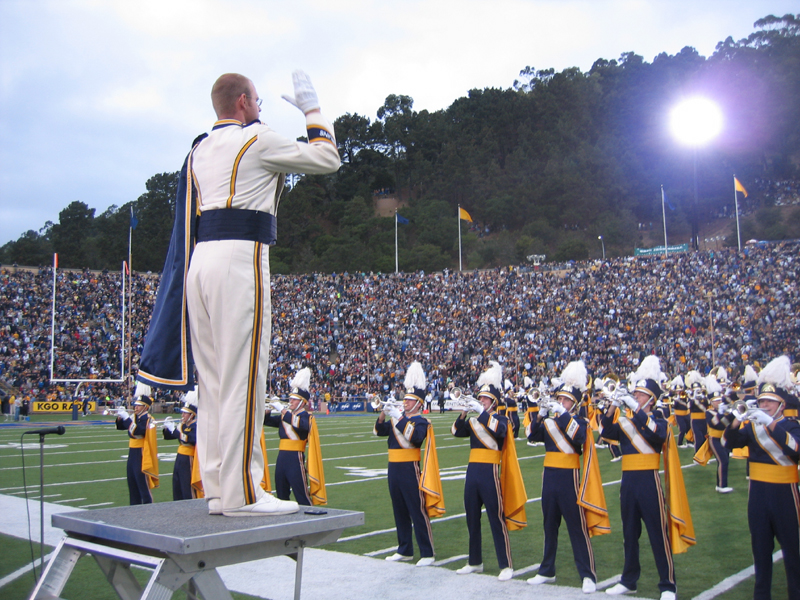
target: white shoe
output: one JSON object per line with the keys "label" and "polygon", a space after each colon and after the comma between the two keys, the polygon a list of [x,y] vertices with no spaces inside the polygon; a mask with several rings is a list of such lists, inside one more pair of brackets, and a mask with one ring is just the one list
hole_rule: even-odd
{"label": "white shoe", "polygon": [[483,571],[483,563],[474,566],[468,564],[461,568],[455,571],[457,574],[461,574],[482,573]]}
{"label": "white shoe", "polygon": [[247,505],[237,509],[223,510],[222,514],[229,517],[245,517],[274,516],[290,514],[298,512],[299,506],[297,502],[281,500],[269,493],[265,493],[258,501],[253,504]]}
{"label": "white shoe", "polygon": [[613,463],[621,460],[622,456],[618,456],[618,457],[613,458],[609,461]]}
{"label": "white shoe", "polygon": [[660,596],[660,600],[676,600],[676,593],[671,591],[663,591]]}
{"label": "white shoe", "polygon": [[394,553],[394,554],[385,558],[386,561],[394,562],[401,561],[411,561],[413,558],[413,556],[402,555],[398,553]]}
{"label": "white shoe", "polygon": [[416,563],[416,567],[427,567],[433,565],[435,558],[433,557],[423,557]]}
{"label": "white shoe", "polygon": [[588,594],[594,593],[596,590],[596,583],[588,577],[584,577],[582,584],[582,589],[583,593]]}
{"label": "white shoe", "polygon": [[718,486],[715,488],[717,492],[724,494],[730,493],[734,491],[732,487],[720,487]]}
{"label": "white shoe", "polygon": [[553,583],[557,580],[555,576],[549,577],[539,574],[527,580],[527,583],[533,585],[538,585],[548,583]]}
{"label": "white shoe", "polygon": [[207,501],[209,515],[219,515],[223,514],[222,508],[221,499],[217,498],[208,498]]}
{"label": "white shoe", "polygon": [[636,593],[636,589],[630,589],[620,583],[618,583],[610,588],[606,589],[605,593],[609,595],[624,595]]}
{"label": "white shoe", "polygon": [[509,580],[513,577],[513,573],[514,573],[513,569],[509,567],[510,568],[505,568],[500,571],[498,578],[498,580],[503,581],[505,581]]}

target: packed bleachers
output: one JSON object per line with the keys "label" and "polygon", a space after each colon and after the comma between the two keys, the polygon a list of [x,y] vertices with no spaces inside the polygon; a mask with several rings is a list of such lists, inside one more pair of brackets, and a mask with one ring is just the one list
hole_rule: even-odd
{"label": "packed bleachers", "polygon": [[[552,376],[572,360],[582,358],[591,372],[628,375],[648,353],[657,353],[670,376],[695,368],[705,373],[716,363],[738,376],[746,363],[765,362],[780,354],[800,357],[800,254],[795,244],[748,247],[742,256],[733,250],[644,258],[624,258],[577,264],[565,272],[516,268],[464,273],[348,274],[316,274],[272,276],[273,337],[269,393],[286,393],[288,380],[299,366],[310,365],[315,395],[352,396],[388,391],[403,382],[404,367],[416,358],[422,362],[433,386],[443,389],[449,380],[464,388],[473,385],[489,359],[501,361],[509,378]],[[58,273],[55,378],[119,378],[122,335],[119,273]],[[5,269],[0,274],[0,378],[28,396],[43,397],[68,391],[50,383],[50,317],[52,297],[52,270]],[[139,274],[133,278],[131,341],[134,373],[155,296],[157,279]],[[129,386],[104,382],[91,388],[98,397],[122,398]]]}

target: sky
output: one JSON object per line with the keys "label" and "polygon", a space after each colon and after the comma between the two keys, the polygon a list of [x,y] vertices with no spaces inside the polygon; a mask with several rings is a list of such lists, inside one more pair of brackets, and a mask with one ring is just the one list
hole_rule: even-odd
{"label": "sky", "polygon": [[672,55],[689,45],[707,58],[728,35],[739,41],[754,31],[753,22],[765,16],[800,12],[796,0],[153,0],[0,0],[0,246],[30,230],[39,231],[47,221],[58,222],[59,212],[73,201],[82,201],[100,215],[111,206],[121,206],[146,192],[145,183],[154,174],[179,171],[192,140],[212,127],[215,117],[210,100],[210,88],[221,73],[238,72],[252,79],[263,102],[261,120],[291,140],[305,134],[303,114],[280,98],[292,90],[292,70],[305,69],[317,89],[323,113],[332,121],[348,112],[374,119],[388,94],[412,96],[415,110],[441,111],[472,89],[509,88],[527,65],[537,69],[578,67],[585,73],[598,58],[614,59],[631,50],[650,63],[661,51]]}

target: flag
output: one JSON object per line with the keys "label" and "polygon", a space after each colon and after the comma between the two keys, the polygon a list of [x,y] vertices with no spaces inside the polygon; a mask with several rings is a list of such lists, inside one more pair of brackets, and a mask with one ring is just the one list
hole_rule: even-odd
{"label": "flag", "polygon": [[463,220],[467,221],[471,223],[473,222],[473,220],[467,211],[462,208],[459,207],[459,216],[461,220]]}
{"label": "flag", "polygon": [[668,208],[673,211],[676,210],[668,198],[668,197],[665,192],[662,191],[663,198]]}
{"label": "flag", "polygon": [[130,224],[130,228],[135,230],[138,223],[138,219],[135,217],[134,213],[133,208],[131,205],[130,212],[131,210]]}
{"label": "flag", "polygon": [[734,175],[734,181],[735,191],[743,193],[745,198],[747,198],[748,194],[745,188],[744,187]]}
{"label": "flag", "polygon": [[408,224],[409,220],[406,218],[396,213],[396,217],[397,223],[402,224]]}

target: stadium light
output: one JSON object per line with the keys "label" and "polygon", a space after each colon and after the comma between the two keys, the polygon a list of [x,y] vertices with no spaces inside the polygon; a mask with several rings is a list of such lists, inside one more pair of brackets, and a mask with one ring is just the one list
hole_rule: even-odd
{"label": "stadium light", "polygon": [[711,100],[701,97],[691,97],[681,102],[672,109],[670,116],[670,124],[673,135],[681,143],[692,147],[693,153],[693,172],[694,198],[692,214],[692,231],[693,243],[695,250],[699,250],[699,224],[697,207],[698,201],[697,170],[697,148],[706,144],[719,134],[723,126],[723,115],[717,104]]}

